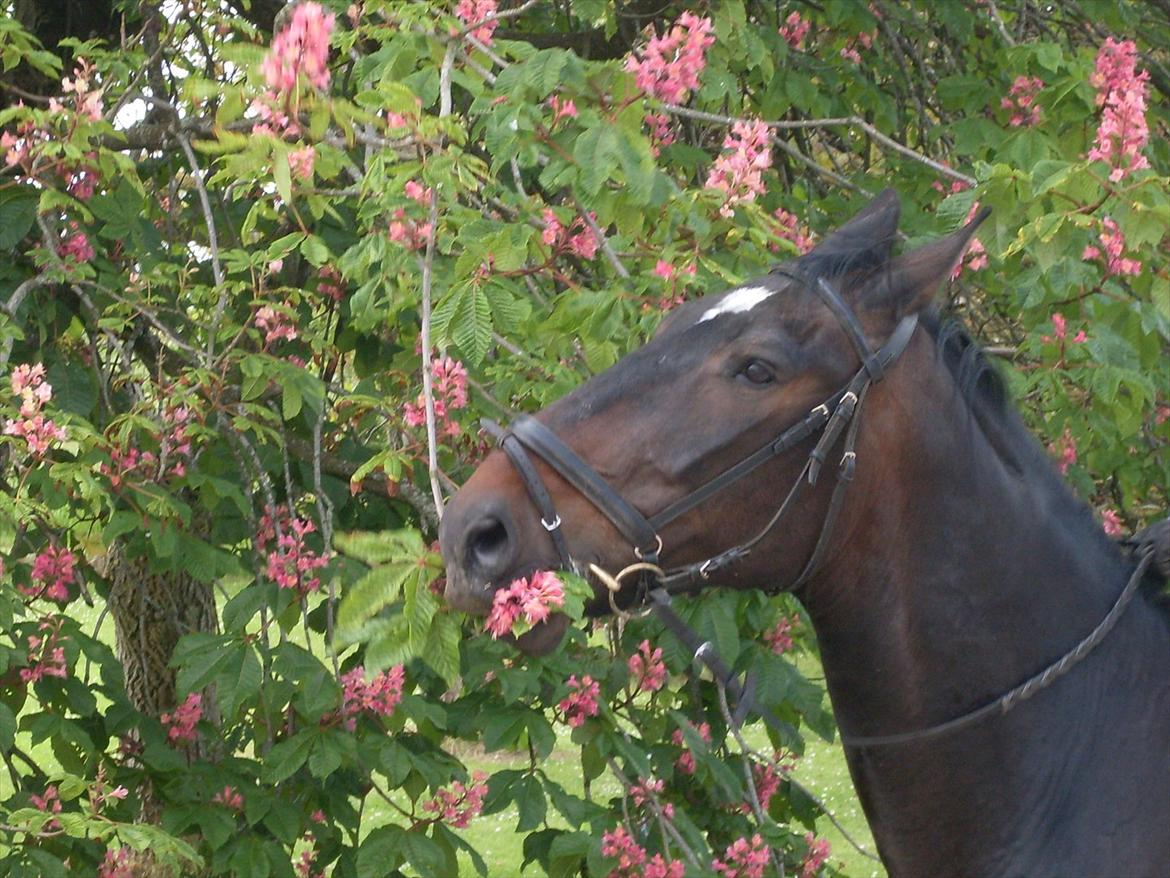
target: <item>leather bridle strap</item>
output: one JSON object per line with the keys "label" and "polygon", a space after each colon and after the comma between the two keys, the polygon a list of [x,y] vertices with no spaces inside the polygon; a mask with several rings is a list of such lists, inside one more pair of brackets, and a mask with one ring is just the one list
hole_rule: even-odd
{"label": "leather bridle strap", "polygon": [[514,421],[510,429],[511,436],[526,448],[539,456],[605,515],[630,542],[639,558],[656,563],[661,544],[655,526],[615,491],[585,462],[554,433],[531,416],[521,416]]}

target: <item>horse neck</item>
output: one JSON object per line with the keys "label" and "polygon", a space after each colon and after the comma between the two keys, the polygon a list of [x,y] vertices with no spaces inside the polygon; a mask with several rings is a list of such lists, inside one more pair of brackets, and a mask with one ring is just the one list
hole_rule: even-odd
{"label": "horse neck", "polygon": [[[1038,447],[1028,447],[1023,471],[1016,471],[999,456],[961,398],[937,375],[933,406],[902,404],[894,392],[870,394],[858,455],[858,480],[846,502],[832,560],[801,595],[818,633],[830,693],[843,737],[878,735],[925,729],[988,703],[1067,652],[1106,615],[1127,579],[1126,564],[1086,510],[1060,484]],[[979,802],[990,774],[1001,777],[1027,762],[1029,745],[1043,746],[1061,738],[1069,714],[1049,699],[1045,705],[994,718],[947,742],[850,752],[850,769],[884,855],[894,840],[913,835],[923,851],[953,843],[920,827],[949,825],[953,837],[976,838],[964,821],[997,831],[988,813],[942,813],[960,801]],[[1085,697],[1076,687],[1094,685],[1074,672],[1060,681],[1060,698]],[[971,756],[974,743],[982,755],[993,754],[985,764]],[[1000,809],[1005,822],[1014,818],[1006,804]]]}

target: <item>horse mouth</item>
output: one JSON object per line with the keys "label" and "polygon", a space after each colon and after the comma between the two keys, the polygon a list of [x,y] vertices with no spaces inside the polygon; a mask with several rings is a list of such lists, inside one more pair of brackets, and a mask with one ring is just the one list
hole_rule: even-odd
{"label": "horse mouth", "polygon": [[518,637],[507,635],[502,639],[513,644],[525,655],[538,658],[552,653],[560,644],[570,624],[569,616],[555,612],[546,620],[536,624],[529,630]]}
{"label": "horse mouth", "polygon": [[[498,582],[478,584],[469,580],[460,572],[452,572],[449,567],[447,585],[444,594],[447,606],[473,617],[486,617],[491,611],[493,595],[501,588],[505,588],[519,576],[530,576],[540,566],[533,566],[514,575],[500,578]],[[555,651],[572,621],[563,613],[552,613],[545,621],[534,624],[529,630],[518,636],[507,634],[500,636],[501,640],[514,646],[523,654],[534,657],[543,657]]]}

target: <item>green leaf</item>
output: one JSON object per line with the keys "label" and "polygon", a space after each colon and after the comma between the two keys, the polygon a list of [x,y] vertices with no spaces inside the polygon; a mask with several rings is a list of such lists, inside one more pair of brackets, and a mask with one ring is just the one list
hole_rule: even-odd
{"label": "green leaf", "polygon": [[581,170],[579,178],[582,189],[590,196],[595,196],[603,184],[610,176],[618,157],[619,149],[619,137],[614,128],[608,124],[603,123],[584,132],[578,137],[573,152],[573,156]]}
{"label": "green leaf", "polygon": [[290,777],[306,763],[315,742],[319,739],[319,732],[313,729],[307,729],[296,734],[291,738],[276,744],[265,758],[261,775],[265,783],[279,783]]}
{"label": "green leaf", "polygon": [[12,186],[0,190],[0,250],[10,250],[23,240],[30,230],[35,220],[38,197],[35,192],[23,186]]}
{"label": "green leaf", "polygon": [[12,710],[7,704],[0,702],[0,752],[7,753],[11,750],[15,743],[15,737],[17,725],[15,715]]}

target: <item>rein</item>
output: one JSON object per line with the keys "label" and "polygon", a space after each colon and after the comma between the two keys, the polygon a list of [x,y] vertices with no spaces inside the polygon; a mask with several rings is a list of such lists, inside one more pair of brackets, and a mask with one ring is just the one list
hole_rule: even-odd
{"label": "rein", "polygon": [[[566,570],[584,574],[569,550],[553,500],[528,454],[533,452],[599,510],[631,544],[636,561],[614,575],[591,563],[588,570],[606,586],[612,611],[623,618],[630,615],[616,604],[625,577],[636,576],[644,600],[665,625],[736,701],[735,722],[741,723],[750,709],[777,731],[783,730],[778,718],[755,701],[753,679],[749,672],[742,686],[725,660],[672,609],[671,593],[689,590],[712,575],[744,559],[770,533],[796,503],[806,485],[814,486],[829,455],[844,435],[843,449],[829,506],[813,551],[788,591],[805,583],[820,567],[857,462],[856,445],[861,410],[869,390],[905,350],[918,325],[916,314],[902,319],[883,347],[873,352],[854,312],[822,277],[811,287],[840,323],[860,359],[862,365],[847,384],[765,445],[648,519],[632,506],[550,429],[529,415],[517,418],[507,430],[490,421],[483,422],[514,466]],[[766,524],[753,537],[702,561],[665,570],[658,565],[664,544],[659,530],[768,462],[819,433],[819,437],[791,488]],[[859,748],[902,744],[929,739],[972,725],[991,715],[1001,715],[1059,679],[1083,659],[1109,634],[1131,601],[1155,554],[1151,546],[1140,551],[1138,565],[1111,609],[1094,630],[1058,660],[993,701],[950,720],[923,729],[887,735],[841,737],[844,746]]]}

